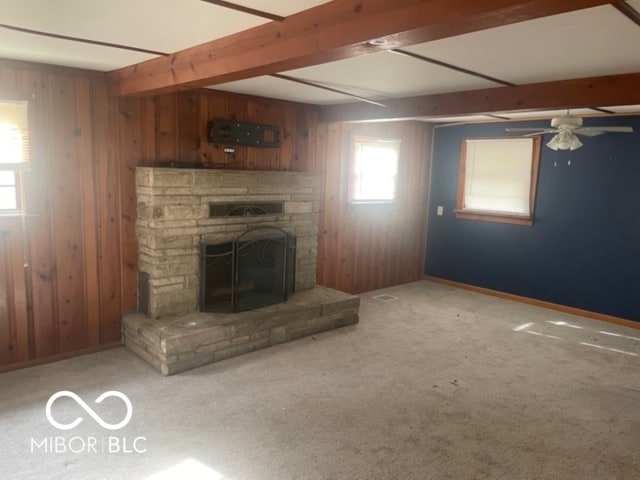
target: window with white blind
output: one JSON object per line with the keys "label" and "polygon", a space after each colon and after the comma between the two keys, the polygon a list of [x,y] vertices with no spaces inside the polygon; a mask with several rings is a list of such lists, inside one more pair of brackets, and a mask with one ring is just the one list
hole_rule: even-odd
{"label": "window with white blind", "polygon": [[28,102],[17,100],[0,100],[0,212],[12,212],[20,209],[20,175],[19,171],[28,168],[30,159],[29,146],[28,113]]}
{"label": "window with white blind", "polygon": [[530,225],[532,221],[540,148],[540,137],[506,137],[504,138],[478,138],[462,140],[458,178],[458,190],[456,210],[456,217],[463,218]]}
{"label": "window with white blind", "polygon": [[371,203],[390,203],[394,201],[396,196],[400,144],[401,140],[375,138],[356,136],[352,138],[352,146],[350,162],[349,183],[348,193],[350,203],[366,204]]}

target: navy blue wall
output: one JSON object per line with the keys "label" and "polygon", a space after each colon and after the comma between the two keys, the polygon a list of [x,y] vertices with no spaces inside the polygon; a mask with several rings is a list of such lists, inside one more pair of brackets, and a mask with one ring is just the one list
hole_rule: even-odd
{"label": "navy blue wall", "polygon": [[[635,129],[633,134],[608,134],[582,139],[585,146],[573,152],[556,152],[543,145],[541,154],[537,189],[534,226],[523,226],[454,218],[460,142],[464,137],[505,135],[505,126],[547,126],[549,121],[466,125],[436,128],[434,132],[429,217],[425,266],[425,274],[455,281],[615,316],[640,321],[640,116],[585,119],[585,125],[630,125]],[[444,206],[444,216],[436,216],[436,207]],[[550,135],[544,135],[543,144],[550,140]]]}

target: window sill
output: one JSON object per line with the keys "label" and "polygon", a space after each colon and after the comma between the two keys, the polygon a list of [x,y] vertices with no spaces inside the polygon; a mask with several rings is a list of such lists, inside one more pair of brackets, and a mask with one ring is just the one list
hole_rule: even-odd
{"label": "window sill", "polygon": [[533,224],[533,217],[530,215],[524,215],[512,214],[490,211],[467,210],[455,209],[456,218],[501,223],[506,223],[510,224],[532,226]]}
{"label": "window sill", "polygon": [[397,201],[393,200],[366,200],[360,201],[352,200],[348,202],[351,205],[363,206],[370,205],[391,205],[395,203]]}
{"label": "window sill", "polygon": [[38,214],[31,214],[23,212],[5,211],[0,211],[0,218],[36,218],[41,216]]}

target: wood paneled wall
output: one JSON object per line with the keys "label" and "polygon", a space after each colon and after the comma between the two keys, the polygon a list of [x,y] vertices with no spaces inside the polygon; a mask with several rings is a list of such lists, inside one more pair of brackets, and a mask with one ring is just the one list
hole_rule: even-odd
{"label": "wood paneled wall", "polygon": [[[214,168],[224,168],[262,170],[308,171],[314,168],[316,112],[315,107],[300,104],[201,89],[197,90],[142,98],[125,98],[119,101],[120,115],[120,132],[124,156],[135,159],[142,159],[147,163],[164,163],[171,162],[204,164]],[[228,118],[274,124],[283,128],[280,148],[254,148],[232,145],[236,152],[231,155],[223,153],[224,145],[207,143],[206,121],[215,118]]]}
{"label": "wood paneled wall", "polygon": [[[117,99],[109,96],[104,76],[98,73],[33,64],[0,60],[0,98],[19,95],[30,101],[30,121],[33,156],[31,171],[23,173],[25,217],[0,217],[0,371],[29,364],[102,348],[120,340],[120,314],[136,309],[137,245],[135,235],[136,203],[134,185],[135,166],[159,161],[206,162],[222,167],[311,171],[315,169],[315,107],[204,90],[161,95],[153,97]],[[216,117],[233,118],[279,124],[284,129],[282,147],[275,149],[249,149],[238,147],[235,157],[224,154],[220,147],[206,143],[206,121]]]}
{"label": "wood paneled wall", "polygon": [[[422,278],[422,271],[426,217],[426,208],[430,151],[431,127],[419,122],[394,122],[390,123],[335,123],[321,124],[318,129],[318,146],[317,157],[321,163],[319,168],[324,175],[324,188],[321,212],[318,264],[318,283],[351,293],[358,293],[417,280]],[[397,201],[389,205],[350,205],[347,201],[347,181],[350,140],[353,135],[358,135],[401,139],[401,146]]]}
{"label": "wood paneled wall", "polygon": [[0,349],[0,365],[28,360],[29,354],[28,322],[27,315],[23,260],[24,256],[21,222],[20,218],[5,219],[0,224],[0,339],[12,339],[11,344]]}
{"label": "wood paneled wall", "polygon": [[[119,316],[122,310],[135,307],[135,293],[123,292],[121,281],[123,275],[118,246],[120,239],[119,191],[117,183],[118,151],[114,127],[117,122],[117,103],[108,97],[106,82],[101,74],[77,70],[6,61],[0,61],[0,98],[21,97],[29,101],[29,116],[32,162],[30,171],[22,173],[24,216],[0,217],[0,231],[4,231],[4,248],[0,247],[0,263],[6,268],[8,259],[14,263],[11,270],[3,268],[0,294],[12,308],[0,309],[0,365],[15,366],[41,358],[58,358],[68,353],[97,348],[120,341]],[[130,270],[135,274],[135,263]]]}
{"label": "wood paneled wall", "polygon": [[[417,121],[376,124],[318,124],[314,106],[204,90],[135,98],[110,98],[104,75],[93,72],[0,60],[0,96],[21,96],[30,101],[30,121],[33,159],[31,171],[23,173],[25,217],[0,217],[0,371],[96,350],[119,342],[121,314],[136,309],[137,244],[135,235],[136,203],[134,186],[135,166],[163,162],[202,162],[222,168],[306,171],[324,173],[324,199],[322,203],[318,274],[318,283],[350,292],[361,292],[421,278],[430,129]],[[353,133],[401,138],[402,148],[398,201],[393,206],[357,207],[346,205],[346,163],[349,138]],[[280,124],[283,135],[280,149],[236,147],[235,155],[224,154],[221,146],[206,142],[206,121],[218,117]]]}

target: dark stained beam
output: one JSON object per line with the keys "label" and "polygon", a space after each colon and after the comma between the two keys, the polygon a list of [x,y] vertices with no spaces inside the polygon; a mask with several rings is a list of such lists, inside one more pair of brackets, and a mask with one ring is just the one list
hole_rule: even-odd
{"label": "dark stained beam", "polygon": [[[418,43],[611,3],[604,0],[464,0],[335,0],[289,16],[280,22],[271,22],[234,34],[177,52],[167,57],[150,60],[108,73],[114,93],[122,95],[154,93],[207,86],[290,70]],[[383,46],[370,45],[368,41],[380,38],[387,40]]]}
{"label": "dark stained beam", "polygon": [[260,17],[269,19],[275,21],[282,21],[285,17],[280,16],[259,10],[248,7],[230,2],[222,0],[201,0],[207,3],[241,12]]}
{"label": "dark stained beam", "polygon": [[503,87],[392,99],[385,100],[386,107],[382,108],[359,103],[353,103],[319,107],[320,121],[326,122],[339,121],[356,121],[422,118],[472,114],[491,114],[514,111],[531,111],[547,109],[562,109],[591,108],[594,104],[612,106],[634,104],[640,104],[640,73],[636,73],[557,81],[507,87]]}

